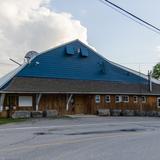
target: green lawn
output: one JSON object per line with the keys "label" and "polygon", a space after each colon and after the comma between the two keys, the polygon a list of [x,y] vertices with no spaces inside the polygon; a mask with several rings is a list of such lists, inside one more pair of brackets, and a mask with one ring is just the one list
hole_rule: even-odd
{"label": "green lawn", "polygon": [[5,118],[0,118],[0,125],[5,124],[19,122],[23,122],[27,119],[19,119]]}

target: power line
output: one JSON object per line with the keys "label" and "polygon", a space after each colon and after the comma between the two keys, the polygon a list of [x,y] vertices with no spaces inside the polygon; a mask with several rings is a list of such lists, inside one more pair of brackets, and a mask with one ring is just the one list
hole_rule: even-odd
{"label": "power line", "polygon": [[111,8],[118,12],[124,16],[125,16],[130,19],[148,29],[156,33],[160,34],[160,30],[159,28],[144,20],[133,14],[117,5],[107,0],[98,0],[101,2]]}

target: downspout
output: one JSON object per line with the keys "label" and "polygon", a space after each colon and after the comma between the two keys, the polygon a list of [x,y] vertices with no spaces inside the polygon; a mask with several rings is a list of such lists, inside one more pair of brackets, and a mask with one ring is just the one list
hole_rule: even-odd
{"label": "downspout", "polygon": [[72,98],[73,94],[71,94],[68,99],[67,101],[66,108],[67,112],[69,109],[69,104]]}

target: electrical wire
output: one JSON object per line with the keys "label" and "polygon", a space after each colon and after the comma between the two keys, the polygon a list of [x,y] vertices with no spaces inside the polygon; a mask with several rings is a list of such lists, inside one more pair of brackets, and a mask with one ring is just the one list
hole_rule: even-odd
{"label": "electrical wire", "polygon": [[146,28],[158,34],[160,34],[160,29],[142,19],[127,11],[115,4],[107,0],[98,0],[107,6],[121,14],[126,17],[141,25]]}

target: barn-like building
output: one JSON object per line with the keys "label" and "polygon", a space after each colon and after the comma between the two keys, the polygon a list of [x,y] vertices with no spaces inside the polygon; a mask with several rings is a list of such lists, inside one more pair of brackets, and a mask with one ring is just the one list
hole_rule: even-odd
{"label": "barn-like building", "polygon": [[160,82],[152,78],[151,77],[127,68],[112,62],[106,59],[85,44],[78,40],[74,40],[74,41],[66,43],[57,47],[50,49],[42,53],[29,52],[26,56],[26,62],[13,71],[6,75],[0,79],[0,114],[3,115],[7,113],[9,115],[18,110],[41,111],[57,109],[59,115],[72,114],[96,114],[98,109],[108,109],[112,110],[117,109],[123,110],[146,111],[159,111],[160,105]]}

